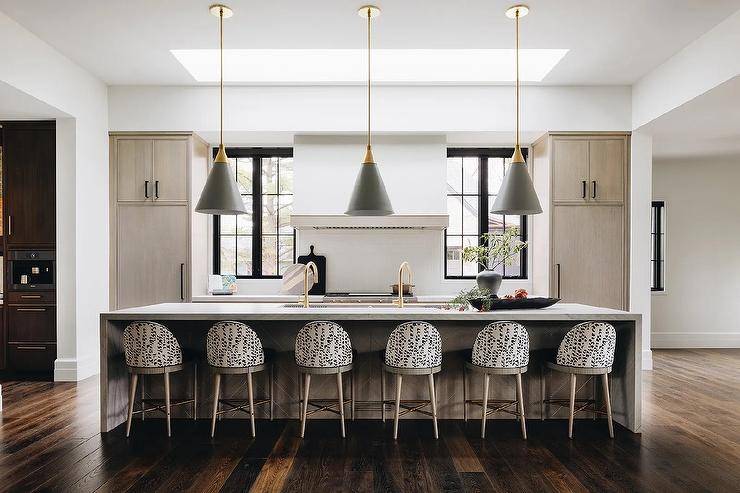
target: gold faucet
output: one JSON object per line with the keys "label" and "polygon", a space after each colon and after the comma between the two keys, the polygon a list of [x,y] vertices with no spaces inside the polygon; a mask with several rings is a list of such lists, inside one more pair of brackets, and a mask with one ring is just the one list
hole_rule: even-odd
{"label": "gold faucet", "polygon": [[413,285],[413,275],[409,264],[406,260],[400,264],[398,275],[398,300],[393,302],[400,308],[404,308],[404,288],[403,277],[404,269],[407,273],[408,285]]}
{"label": "gold faucet", "polygon": [[301,303],[304,308],[309,308],[309,289],[310,291],[308,280],[309,270],[313,273],[314,279],[314,283],[317,283],[319,281],[318,270],[317,265],[313,261],[309,261],[304,268],[304,290],[303,299]]}

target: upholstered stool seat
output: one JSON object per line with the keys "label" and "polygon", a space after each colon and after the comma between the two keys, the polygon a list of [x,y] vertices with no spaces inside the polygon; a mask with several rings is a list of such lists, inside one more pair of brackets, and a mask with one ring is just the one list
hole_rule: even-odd
{"label": "upholstered stool seat", "polygon": [[[523,439],[527,439],[521,375],[526,372],[529,361],[529,337],[525,327],[515,322],[504,321],[491,323],[478,333],[472,349],[463,369],[464,413],[464,418],[467,422],[467,408],[468,404],[482,405],[481,426],[481,437],[485,438],[487,416],[496,412],[505,412],[515,415],[520,420]],[[491,375],[514,375],[516,380],[516,400],[489,400],[489,384]],[[483,400],[467,399],[467,370],[484,374]],[[511,406],[516,406],[517,412],[507,409]],[[491,410],[488,407],[489,402],[495,406]]]}
{"label": "upholstered stool seat", "polygon": [[[197,359],[183,359],[183,351],[174,335],[163,325],[155,322],[145,321],[136,321],[128,325],[124,330],[123,336],[124,354],[127,368],[131,376],[129,392],[129,401],[126,431],[126,437],[130,435],[133,414],[140,413],[143,419],[147,411],[152,410],[164,411],[166,416],[167,435],[171,436],[171,425],[170,420],[171,406],[189,404],[193,406],[193,419],[197,418]],[[139,374],[162,374],[164,378],[165,395],[164,405],[156,404],[151,407],[146,407],[156,402],[152,399],[145,399],[142,390],[141,409],[135,412],[133,410]],[[193,388],[193,398],[173,401],[170,398],[170,374],[183,369],[186,364],[192,364],[194,369]]]}
{"label": "upholstered stool seat", "polygon": [[[395,405],[394,427],[393,436],[397,440],[399,417],[412,412],[418,412],[432,417],[434,437],[438,439],[437,408],[434,375],[440,371],[442,362],[441,341],[439,333],[435,327],[427,322],[417,321],[403,323],[396,327],[389,336],[385,351],[380,354],[383,360],[381,376],[381,399],[382,417],[385,421],[385,405]],[[426,400],[400,400],[403,375],[427,375],[430,399]],[[385,372],[395,374],[395,400],[385,400]],[[431,412],[422,409],[428,405],[431,407]]]}
{"label": "upholstered stool seat", "polygon": [[[612,370],[614,359],[616,340],[616,330],[612,325],[604,322],[589,321],[577,325],[567,332],[558,348],[555,362],[548,361],[545,366],[552,370],[568,374],[570,378],[570,400],[558,399],[545,399],[543,390],[543,403],[569,404],[569,417],[568,430],[569,438],[573,438],[573,424],[575,412],[588,411],[598,414],[606,414],[609,434],[613,438],[613,427],[609,388],[609,380],[608,375]],[[587,375],[592,378],[597,375],[601,375],[605,412],[598,408],[595,399],[576,399],[576,375]],[[575,403],[579,403],[579,409],[575,408]],[[543,407],[543,419],[545,415]]]}
{"label": "upholstered stool seat", "polygon": [[[326,411],[338,414],[340,418],[341,437],[345,437],[344,406],[349,402],[354,418],[354,379],[351,372],[350,393],[350,399],[344,400],[342,373],[353,370],[354,354],[349,336],[345,330],[338,324],[330,321],[314,321],[306,324],[298,332],[295,342],[295,359],[299,374],[299,401],[301,416],[301,437],[304,436],[307,417],[317,412]],[[309,395],[311,379],[311,375],[328,375],[335,373],[338,397],[336,402],[324,399],[318,400],[310,400]],[[316,408],[309,411],[308,406]]]}
{"label": "upholstered stool seat", "polygon": [[[242,411],[248,413],[250,418],[252,436],[256,436],[255,415],[255,405],[269,404],[269,417],[273,418],[273,367],[274,357],[272,352],[264,349],[258,336],[251,327],[243,323],[235,321],[222,321],[213,325],[207,335],[206,346],[207,360],[214,377],[214,394],[211,424],[211,437],[215,434],[216,418],[225,413],[235,411]],[[248,406],[240,399],[220,399],[220,387],[222,376],[235,374],[247,374]],[[269,397],[255,402],[252,374],[263,370],[269,367]],[[224,410],[218,410],[221,404],[229,408]]]}

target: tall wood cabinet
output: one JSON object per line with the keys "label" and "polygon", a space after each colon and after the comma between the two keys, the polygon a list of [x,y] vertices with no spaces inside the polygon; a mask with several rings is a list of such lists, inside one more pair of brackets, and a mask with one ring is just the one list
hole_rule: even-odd
{"label": "tall wood cabinet", "polygon": [[191,245],[194,227],[194,189],[203,185],[193,174],[194,167],[206,171],[210,146],[193,133],[112,133],[110,137],[110,154],[111,206],[110,210],[111,234],[110,300],[112,310],[164,302],[183,302],[191,299],[192,265]]}
{"label": "tall wood cabinet", "polygon": [[543,201],[543,214],[534,217],[533,260],[533,287],[536,292],[558,297],[565,301],[621,309],[629,308],[629,205],[628,198],[630,137],[628,133],[565,133],[551,132],[538,139],[532,146],[532,165],[535,185]]}

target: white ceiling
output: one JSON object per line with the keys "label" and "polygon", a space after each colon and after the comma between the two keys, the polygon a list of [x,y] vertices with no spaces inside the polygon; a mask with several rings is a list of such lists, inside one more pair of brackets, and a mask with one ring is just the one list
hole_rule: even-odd
{"label": "white ceiling", "polygon": [[[170,49],[200,49],[217,47],[217,20],[208,13],[209,0],[127,0],[123,1],[79,0],[0,0],[1,10],[41,38],[109,84],[194,85],[194,79],[170,53]],[[542,84],[631,84],[686,45],[740,8],[740,0],[533,0],[529,2],[532,12],[521,21],[522,48],[562,48],[571,50],[543,80]],[[384,14],[374,22],[375,47],[388,49],[409,48],[441,49],[512,48],[514,23],[503,15],[505,10],[512,2],[499,0],[378,0]],[[225,43],[227,48],[327,48],[331,49],[362,48],[365,43],[365,24],[355,11],[363,3],[344,0],[322,0],[310,3],[293,0],[232,0],[235,17],[225,21]]]}
{"label": "white ceiling", "polygon": [[740,155],[740,112],[738,104],[740,100],[740,77],[736,77],[681,106],[663,115],[642,128],[653,136],[653,154],[656,159],[682,158],[707,155]]}

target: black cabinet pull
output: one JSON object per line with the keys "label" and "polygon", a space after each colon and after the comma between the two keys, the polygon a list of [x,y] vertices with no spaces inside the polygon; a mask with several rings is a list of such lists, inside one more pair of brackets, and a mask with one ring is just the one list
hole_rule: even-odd
{"label": "black cabinet pull", "polygon": [[557,270],[557,297],[560,298],[561,296],[561,264],[557,262],[556,266]]}
{"label": "black cabinet pull", "polygon": [[593,187],[592,198],[595,199],[596,199],[597,193],[597,184],[595,180],[593,182],[592,180]]}
{"label": "black cabinet pull", "polygon": [[144,185],[145,191],[145,198],[149,198],[148,192],[149,182],[148,180],[145,180],[145,187]]}
{"label": "black cabinet pull", "polygon": [[583,180],[582,183],[582,198],[585,199],[586,197],[586,192],[587,184],[586,180]]}
{"label": "black cabinet pull", "polygon": [[180,295],[181,301],[185,301],[184,290],[184,270],[185,264],[181,262],[180,267]]}
{"label": "black cabinet pull", "polygon": [[157,179],[155,182],[155,198],[159,199],[159,182]]}

